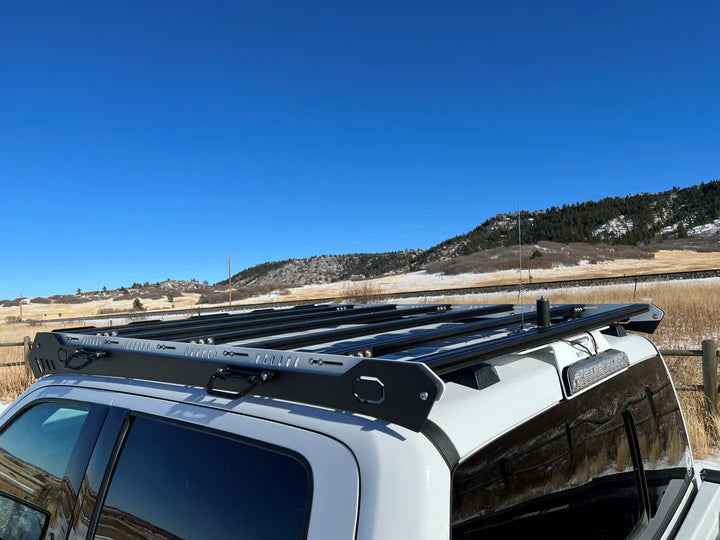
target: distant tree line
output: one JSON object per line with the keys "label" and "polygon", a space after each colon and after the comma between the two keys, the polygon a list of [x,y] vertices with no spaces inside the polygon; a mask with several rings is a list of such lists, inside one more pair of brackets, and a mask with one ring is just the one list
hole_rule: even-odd
{"label": "distant tree line", "polygon": [[[569,204],[535,212],[521,211],[519,217],[522,243],[526,244],[547,241],[564,243],[583,242],[633,245],[646,244],[663,238],[662,229],[679,223],[675,236],[682,237],[687,235],[687,230],[695,226],[707,223],[720,217],[720,181],[714,181],[682,189],[678,188],[655,194],[646,193],[621,197],[610,197],[597,201]],[[420,264],[439,259],[438,254],[444,254],[450,251],[455,255],[468,255],[479,251],[518,243],[518,218],[516,214],[501,214],[489,219],[468,233],[450,239],[427,250],[419,260]],[[604,226],[615,220],[633,224],[627,231],[603,230]]]}

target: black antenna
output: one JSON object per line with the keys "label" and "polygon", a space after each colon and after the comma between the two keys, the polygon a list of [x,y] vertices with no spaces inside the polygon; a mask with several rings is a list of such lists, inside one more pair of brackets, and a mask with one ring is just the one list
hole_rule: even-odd
{"label": "black antenna", "polygon": [[[519,259],[519,293],[518,295],[520,305],[523,303],[523,299],[522,262],[522,241],[521,230],[520,207],[520,198],[518,195],[517,225],[518,233]],[[524,327],[524,311],[521,311],[521,331]]]}

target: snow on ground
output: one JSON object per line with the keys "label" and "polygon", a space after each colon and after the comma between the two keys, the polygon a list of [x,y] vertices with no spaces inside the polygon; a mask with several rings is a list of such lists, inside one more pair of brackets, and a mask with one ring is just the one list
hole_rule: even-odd
{"label": "snow on ground", "polygon": [[694,462],[696,470],[701,470],[704,468],[720,470],[720,451],[716,451],[716,453],[709,455],[702,459],[695,459]]}

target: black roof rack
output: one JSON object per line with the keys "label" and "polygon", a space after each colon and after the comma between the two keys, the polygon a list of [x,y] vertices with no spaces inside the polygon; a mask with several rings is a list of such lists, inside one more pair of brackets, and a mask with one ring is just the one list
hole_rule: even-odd
{"label": "black roof rack", "polygon": [[[443,377],[496,356],[543,346],[556,340],[618,323],[628,329],[652,333],[664,314],[651,304],[595,305],[556,305],[539,316],[534,306],[505,304],[452,306],[447,304],[406,306],[390,305],[326,305],[201,316],[172,321],[155,321],[100,328],[93,327],[37,333],[29,360],[36,378],[48,374],[82,374],[120,377],[204,387],[209,394],[235,399],[249,394],[344,410],[373,417],[419,431],[444,388]],[[396,360],[385,355],[402,356]]]}

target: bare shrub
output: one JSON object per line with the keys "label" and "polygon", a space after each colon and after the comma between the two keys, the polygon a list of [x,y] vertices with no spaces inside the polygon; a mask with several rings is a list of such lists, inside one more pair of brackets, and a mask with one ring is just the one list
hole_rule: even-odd
{"label": "bare shrub", "polygon": [[[230,300],[227,292],[206,292],[201,295],[197,301],[197,304],[215,304],[226,303]],[[233,293],[233,299],[237,299],[234,291]]]}
{"label": "bare shrub", "polygon": [[125,313],[127,310],[120,308],[99,308],[96,313],[102,315],[108,314]]}
{"label": "bare shrub", "polygon": [[[287,290],[288,285],[282,284],[256,284],[254,285],[247,285],[243,287],[233,288],[232,297],[233,300],[241,300],[269,294],[276,292],[280,294]],[[228,294],[227,289],[221,290],[208,290],[202,294],[196,304],[219,304],[228,302]]]}
{"label": "bare shrub", "polygon": [[256,284],[237,288],[233,290],[233,298],[242,299],[265,295],[281,290],[289,288],[289,285],[283,284]]}
{"label": "bare shrub", "polygon": [[376,284],[370,281],[358,281],[350,283],[344,285],[342,291],[342,297],[347,301],[351,303],[367,304],[379,302],[377,295],[382,294],[381,288]]}
{"label": "bare shrub", "polygon": [[73,295],[57,295],[49,297],[54,303],[67,304],[76,304],[92,302],[93,300],[89,298],[83,296]]}
{"label": "bare shrub", "polygon": [[113,297],[113,301],[118,301],[131,300],[137,298],[145,300],[155,300],[163,298],[167,295],[163,291],[162,293],[153,291],[150,292],[134,293],[130,293],[125,295],[121,295],[114,298]]}

